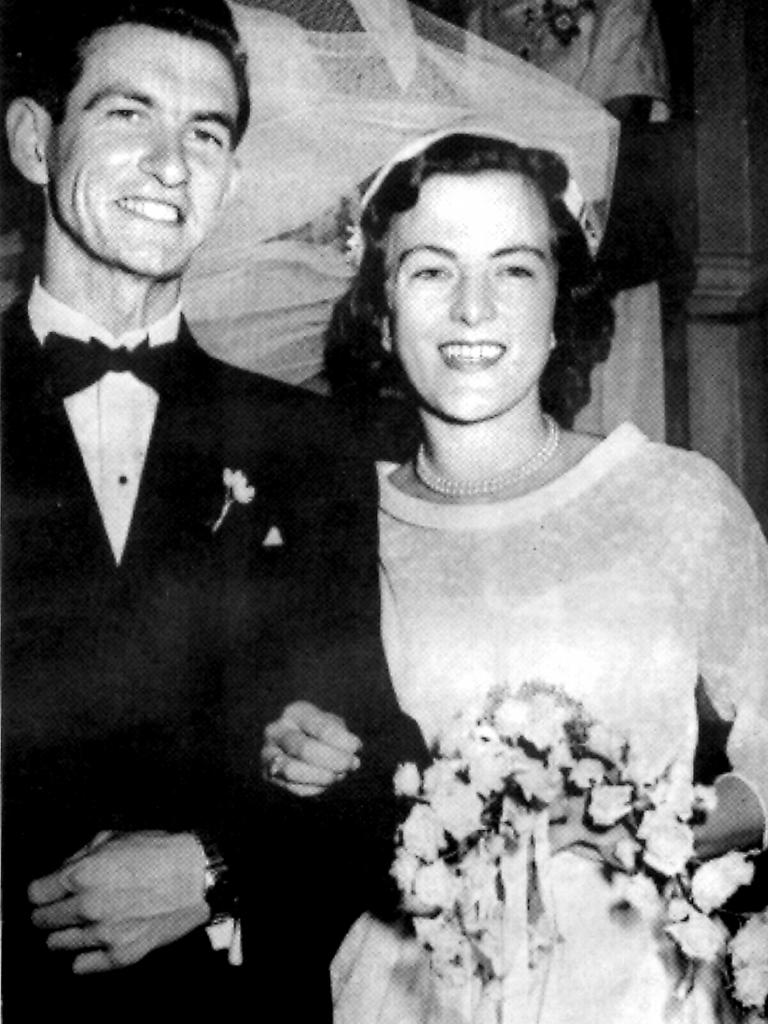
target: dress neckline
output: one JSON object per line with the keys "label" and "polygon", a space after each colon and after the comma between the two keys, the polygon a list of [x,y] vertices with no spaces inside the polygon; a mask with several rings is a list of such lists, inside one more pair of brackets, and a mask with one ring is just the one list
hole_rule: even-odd
{"label": "dress neckline", "polygon": [[414,525],[437,529],[459,531],[466,530],[491,529],[539,516],[564,504],[596,484],[618,464],[652,442],[633,424],[626,421],[615,429],[576,464],[560,476],[532,492],[493,503],[448,504],[435,502],[405,494],[391,482],[391,475],[399,467],[393,462],[382,462],[378,464],[380,494],[379,507],[385,514]]}

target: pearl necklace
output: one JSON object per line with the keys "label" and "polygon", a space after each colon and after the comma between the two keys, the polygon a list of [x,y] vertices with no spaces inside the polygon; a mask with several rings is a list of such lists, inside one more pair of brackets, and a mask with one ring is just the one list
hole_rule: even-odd
{"label": "pearl necklace", "polygon": [[428,461],[423,444],[418,447],[415,469],[417,477],[429,490],[447,497],[458,498],[480,497],[493,495],[530,476],[549,462],[557,450],[560,440],[560,429],[556,421],[545,414],[547,433],[542,446],[527,459],[511,469],[497,476],[478,481],[460,481],[438,474]]}

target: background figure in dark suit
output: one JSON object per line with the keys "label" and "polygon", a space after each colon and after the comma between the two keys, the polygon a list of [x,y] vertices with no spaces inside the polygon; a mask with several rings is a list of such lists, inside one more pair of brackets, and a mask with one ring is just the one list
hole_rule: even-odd
{"label": "background figure in dark suit", "polygon": [[[42,267],[30,294],[4,317],[2,354],[3,620],[3,1020],[206,1020],[233,1007],[268,1016],[279,996],[282,1020],[323,1020],[328,1007],[327,962],[340,935],[368,896],[369,871],[382,855],[377,839],[390,833],[388,788],[393,766],[419,740],[395,709],[379,650],[375,540],[356,503],[374,483],[361,478],[324,400],[221,364],[197,348],[178,306],[181,276],[236,185],[236,149],[250,111],[244,58],[223,0],[176,4],[110,2],[69,11],[37,35],[38,51],[18,48],[23,80],[7,112],[8,135],[13,163],[44,194],[45,224]],[[364,765],[329,800],[301,801],[263,786],[257,751],[261,726],[301,696],[345,717],[371,749]],[[239,895],[245,963],[213,949],[211,919],[234,913],[233,893]],[[356,756],[339,727],[335,761],[347,768]],[[291,909],[300,904],[308,922],[297,951]]]}

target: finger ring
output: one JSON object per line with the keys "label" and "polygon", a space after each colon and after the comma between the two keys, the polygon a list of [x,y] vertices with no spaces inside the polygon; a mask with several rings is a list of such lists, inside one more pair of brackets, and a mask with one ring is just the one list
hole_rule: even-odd
{"label": "finger ring", "polygon": [[278,753],[270,761],[267,768],[267,776],[271,781],[284,776],[284,771],[288,761],[287,756],[283,753]]}

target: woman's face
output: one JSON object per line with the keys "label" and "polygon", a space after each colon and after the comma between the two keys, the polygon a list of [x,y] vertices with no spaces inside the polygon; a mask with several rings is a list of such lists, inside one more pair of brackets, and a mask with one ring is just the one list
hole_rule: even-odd
{"label": "woman's face", "polygon": [[558,273],[552,251],[552,229],[544,200],[530,181],[515,173],[493,170],[467,175],[434,175],[423,185],[416,205],[393,219],[386,241],[387,294],[392,330],[391,344],[423,406],[444,419],[466,423],[495,418],[523,403],[538,408],[538,382],[550,352]]}

